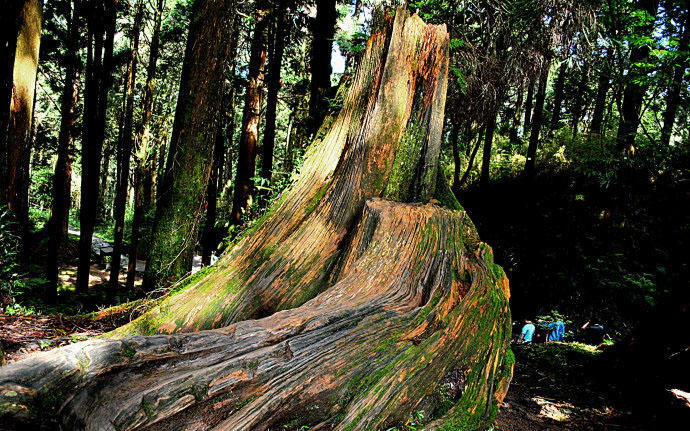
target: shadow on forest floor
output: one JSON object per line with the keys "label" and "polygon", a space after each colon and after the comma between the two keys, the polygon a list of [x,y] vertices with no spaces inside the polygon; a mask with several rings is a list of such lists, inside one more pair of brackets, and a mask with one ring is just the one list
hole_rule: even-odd
{"label": "shadow on forest floor", "polygon": [[615,401],[612,396],[613,387],[598,380],[593,372],[598,356],[602,354],[593,347],[577,343],[550,343],[544,344],[517,346],[512,347],[516,357],[514,376],[508,393],[498,414],[495,430],[504,431],[549,430],[639,430],[644,429],[633,417],[630,411]]}

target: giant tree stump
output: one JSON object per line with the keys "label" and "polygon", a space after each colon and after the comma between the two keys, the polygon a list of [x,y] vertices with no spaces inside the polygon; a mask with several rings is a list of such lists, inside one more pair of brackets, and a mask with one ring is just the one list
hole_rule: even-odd
{"label": "giant tree stump", "polygon": [[490,248],[478,240],[476,230],[439,175],[438,162],[445,101],[448,60],[448,35],[444,26],[431,26],[399,7],[388,29],[372,35],[339,114],[311,147],[303,167],[292,186],[245,237],[198,280],[167,296],[146,314],[103,338],[39,354],[0,369],[0,427],[28,423],[36,427],[97,430],[214,429],[240,430],[299,429],[372,430],[424,423],[424,429],[479,429],[491,423],[512,376],[512,355],[508,348],[510,322],[508,281],[500,267],[494,264]]}

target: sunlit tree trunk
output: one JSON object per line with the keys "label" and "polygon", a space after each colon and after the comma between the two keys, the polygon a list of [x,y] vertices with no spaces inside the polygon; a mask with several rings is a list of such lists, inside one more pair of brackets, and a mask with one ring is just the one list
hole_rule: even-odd
{"label": "sunlit tree trunk", "polygon": [[[149,62],[147,68],[147,74],[141,122],[137,130],[134,155],[135,166],[134,171],[134,210],[132,222],[132,230],[131,241],[129,245],[127,278],[126,287],[131,290],[134,286],[136,274],[136,263],[139,256],[139,241],[140,229],[143,222],[145,207],[151,203],[152,173],[154,169],[156,154],[152,149],[153,142],[150,135],[151,121],[154,98],[154,90],[156,73],[160,47],[160,33],[163,11],[165,7],[165,0],[157,0],[157,5],[154,20],[153,30],[149,52]],[[149,189],[147,190],[147,180]]]}
{"label": "sunlit tree trunk", "polygon": [[270,23],[270,10],[268,1],[263,0],[257,4],[257,9],[255,13],[255,25],[250,50],[250,56],[244,107],[243,111],[240,141],[238,147],[238,157],[233,200],[233,206],[231,214],[231,222],[238,225],[242,223],[242,217],[247,214],[251,206],[254,184],[252,179],[255,175],[257,147],[260,118],[260,109],[263,97],[264,73],[268,44],[268,30]]}
{"label": "sunlit tree trunk", "polygon": [[[480,241],[470,218],[451,194],[438,166],[447,80],[449,38],[444,26],[426,26],[418,16],[409,17],[401,6],[390,29],[371,36],[358,71],[343,102],[343,109],[321,139],[314,140],[296,183],[216,265],[138,319],[103,338],[64,347],[0,368],[0,393],[12,392],[12,402],[0,397],[0,414],[17,425],[94,429],[225,429],[239,431],[297,428],[344,430],[403,429],[414,418],[418,430],[485,429],[492,423],[510,383],[514,359],[507,348],[510,336],[509,285],[503,270],[494,263],[490,247]],[[134,333],[161,334],[147,337],[127,337]]]}
{"label": "sunlit tree trunk", "polygon": [[13,70],[13,86],[10,104],[8,132],[7,137],[7,204],[9,208],[13,212],[20,227],[22,256],[26,259],[28,248],[29,217],[28,219],[29,163],[31,148],[32,124],[34,101],[41,35],[42,13],[43,4],[41,0],[25,0],[20,7],[18,26],[18,32]]}
{"label": "sunlit tree trunk", "polygon": [[166,284],[190,271],[205,200],[206,189],[212,163],[217,121],[222,98],[223,79],[218,79],[224,74],[227,51],[229,19],[234,8],[233,0],[195,0],[187,43],[165,175],[161,183],[161,194],[156,210],[151,248],[146,266],[145,289],[150,289],[159,284]]}
{"label": "sunlit tree trunk", "polygon": [[118,287],[121,262],[121,255],[124,251],[123,244],[124,227],[127,199],[129,188],[130,162],[133,143],[132,135],[133,129],[134,100],[137,66],[137,58],[141,25],[143,21],[144,5],[143,0],[138,0],[134,14],[134,19],[130,35],[129,55],[124,90],[124,108],[123,123],[117,145],[118,161],[117,183],[114,204],[114,218],[115,224],[113,250],[109,283],[112,290]]}
{"label": "sunlit tree trunk", "polygon": [[7,205],[8,173],[8,135],[9,129],[10,107],[12,96],[14,64],[15,60],[17,39],[19,28],[19,22],[22,3],[14,0],[2,0],[0,4],[3,12],[0,16],[0,205]]}
{"label": "sunlit tree trunk", "polygon": [[66,40],[65,75],[61,100],[61,120],[53,188],[53,197],[51,217],[49,223],[50,233],[47,268],[48,282],[45,296],[47,302],[54,303],[56,299],[56,289],[58,285],[58,252],[68,228],[69,214],[71,203],[71,187],[72,165],[74,158],[74,143],[76,132],[75,125],[79,91],[78,75],[80,66],[80,60],[78,54],[80,46],[79,42],[80,20],[80,0],[72,0],[71,5],[71,15],[69,21],[69,32]]}

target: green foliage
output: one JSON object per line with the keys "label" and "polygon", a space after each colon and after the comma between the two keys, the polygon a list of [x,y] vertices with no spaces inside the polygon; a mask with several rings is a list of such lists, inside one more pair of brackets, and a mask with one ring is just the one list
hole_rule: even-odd
{"label": "green foliage", "polygon": [[14,297],[17,293],[19,274],[19,255],[20,239],[17,233],[17,227],[12,213],[7,207],[0,207],[0,309],[8,306],[12,306],[14,302]]}

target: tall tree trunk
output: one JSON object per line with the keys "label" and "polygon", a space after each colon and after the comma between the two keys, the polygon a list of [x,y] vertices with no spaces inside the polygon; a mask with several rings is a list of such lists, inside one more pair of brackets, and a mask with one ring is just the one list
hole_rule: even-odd
{"label": "tall tree trunk", "polygon": [[152,142],[150,134],[151,120],[153,107],[155,79],[160,47],[160,33],[163,11],[165,7],[165,0],[157,0],[157,5],[155,13],[152,37],[149,52],[149,58],[141,122],[137,130],[136,141],[136,148],[134,154],[135,165],[134,172],[134,209],[131,240],[129,246],[126,287],[129,291],[133,288],[136,275],[136,264],[138,255],[140,228],[143,222],[145,207],[151,203],[151,195],[153,164],[156,158],[155,151],[151,151]]}
{"label": "tall tree trunk", "polygon": [[556,130],[559,126],[561,116],[562,104],[564,97],[564,90],[565,78],[567,71],[567,61],[563,61],[560,65],[558,75],[554,84],[554,94],[553,113],[550,126],[551,130]]}
{"label": "tall tree trunk", "polygon": [[213,162],[207,188],[206,209],[206,220],[202,237],[202,265],[207,266],[211,264],[211,255],[215,250],[218,243],[215,232],[215,225],[217,214],[217,208],[218,186],[225,149],[223,133],[223,127],[220,121],[224,115],[222,108],[220,112],[215,141],[215,145],[213,157]]}
{"label": "tall tree trunk", "polygon": [[[640,113],[644,96],[647,88],[646,84],[638,81],[645,79],[647,74],[646,69],[641,63],[646,60],[650,52],[650,44],[644,43],[631,49],[629,60],[630,65],[627,76],[628,81],[624,90],[622,106],[620,112],[621,116],[617,136],[617,148],[629,158],[634,154],[634,141],[640,121]],[[639,28],[636,37],[651,37],[654,27],[654,23],[660,0],[638,0],[638,6],[646,15],[647,23]]]}
{"label": "tall tree trunk", "polygon": [[262,149],[262,157],[261,176],[271,183],[273,167],[273,156],[275,143],[276,121],[276,116],[278,101],[278,95],[281,85],[281,69],[283,56],[286,40],[286,28],[288,23],[287,0],[280,0],[279,5],[275,12],[276,18],[276,26],[274,32],[274,42],[269,63],[267,82],[266,119]]}
{"label": "tall tree trunk", "polygon": [[16,53],[16,47],[21,17],[22,3],[12,0],[3,0],[1,4],[3,12],[0,16],[0,205],[7,205],[8,197],[7,193],[8,185],[8,136],[9,130],[10,108],[12,97],[14,65]]}
{"label": "tall tree trunk", "polygon": [[585,105],[585,97],[589,80],[590,66],[589,62],[585,60],[581,73],[580,79],[578,85],[578,90],[575,96],[574,104],[572,112],[571,127],[573,139],[578,135],[579,124],[582,118]]}
{"label": "tall tree trunk", "polygon": [[130,36],[130,47],[124,93],[125,106],[124,115],[124,121],[118,141],[118,152],[119,168],[117,173],[118,177],[114,206],[114,213],[115,225],[113,250],[109,282],[111,289],[119,288],[119,280],[121,261],[121,255],[123,251],[123,239],[127,199],[129,188],[130,161],[133,143],[132,137],[134,104],[134,93],[136,81],[137,57],[141,25],[143,20],[144,6],[143,0],[138,0]]}
{"label": "tall tree trunk", "polygon": [[[514,358],[509,352],[510,321],[508,280],[495,262],[489,246],[479,241],[474,225],[450,193],[438,167],[447,80],[449,38],[444,26],[426,26],[417,15],[408,19],[402,6],[397,12],[390,39],[380,32],[371,36],[359,70],[334,125],[311,147],[297,183],[279,200],[258,225],[198,281],[191,283],[118,332],[174,332],[215,327],[214,331],[132,338],[92,340],[58,349],[0,369],[0,393],[13,392],[12,402],[0,403],[0,411],[10,420],[55,426],[97,429],[229,429],[238,431],[295,428],[369,430],[403,427],[420,410],[425,429],[484,429],[491,424],[510,383]],[[433,196],[447,208],[428,203]],[[284,311],[257,319],[280,308]]]}
{"label": "tall tree trunk", "polygon": [[690,11],[686,11],[682,34],[678,46],[679,58],[673,68],[673,76],[666,97],[666,107],[663,118],[663,126],[661,132],[661,142],[663,147],[668,147],[673,132],[673,128],[681,98],[681,91],[687,66],[688,47],[690,38]]}
{"label": "tall tree trunk", "polygon": [[195,0],[192,11],[192,18],[188,37],[172,134],[166,170],[161,186],[161,195],[156,211],[153,232],[153,238],[145,275],[145,288],[150,289],[159,284],[166,284],[190,271],[198,235],[199,223],[204,206],[206,190],[212,164],[217,120],[222,98],[223,79],[218,79],[225,71],[229,22],[234,6],[233,0]]}
{"label": "tall tree trunk", "polygon": [[328,109],[328,102],[326,98],[331,88],[331,58],[337,17],[336,6],[336,0],[316,0],[316,17],[312,22],[311,30],[313,37],[310,65],[311,71],[311,77],[309,107],[309,135],[315,134],[318,130]]}
{"label": "tall tree trunk", "polygon": [[41,38],[42,11],[43,5],[41,0],[25,0],[21,6],[13,72],[13,86],[9,117],[7,156],[8,163],[7,182],[8,207],[13,212],[20,227],[22,256],[26,258],[28,253],[29,213],[28,193],[30,180],[28,170],[31,147],[32,123],[40,42]]}
{"label": "tall tree trunk", "polygon": [[270,15],[269,2],[261,1],[257,6],[255,17],[255,26],[250,49],[250,56],[244,107],[243,111],[241,135],[238,147],[238,161],[233,200],[233,206],[230,218],[231,223],[238,225],[242,223],[242,216],[248,213],[251,205],[251,195],[253,191],[253,179],[255,172],[256,155],[260,117],[260,109],[263,96],[264,70],[267,52],[268,30],[270,22]]}
{"label": "tall tree trunk", "polygon": [[225,106],[225,130],[226,138],[228,143],[224,160],[223,175],[221,182],[224,188],[228,183],[232,182],[232,177],[233,171],[232,167],[233,157],[233,149],[235,125],[235,117],[236,95],[238,86],[236,76],[236,72],[238,53],[238,43],[240,36],[240,14],[236,13],[232,23],[233,29],[230,45],[228,67],[229,85],[228,100]]}
{"label": "tall tree trunk", "polygon": [[611,70],[613,58],[613,48],[607,48],[606,60],[602,67],[602,70],[599,76],[597,87],[597,92],[595,100],[589,132],[591,134],[598,134],[602,132],[602,126],[606,105],[607,95],[611,85]]}
{"label": "tall tree trunk", "polygon": [[526,99],[525,105],[524,118],[523,135],[526,135],[531,129],[531,122],[533,106],[533,97],[534,89],[538,78],[532,78],[529,82]]}
{"label": "tall tree trunk", "polygon": [[61,121],[58,142],[57,158],[54,177],[52,210],[49,222],[50,236],[48,245],[47,272],[48,283],[46,289],[45,298],[48,303],[55,303],[58,283],[58,256],[59,248],[68,229],[69,211],[71,204],[71,183],[72,165],[74,158],[74,147],[76,116],[79,92],[78,77],[80,62],[78,54],[80,46],[79,42],[80,22],[80,0],[72,0],[71,15],[69,19],[69,32],[66,42],[65,75],[61,100]]}
{"label": "tall tree trunk", "polygon": [[487,122],[485,131],[481,170],[480,179],[480,188],[485,190],[489,184],[490,176],[490,165],[491,161],[492,147],[494,132],[496,127],[498,112],[494,110]]}
{"label": "tall tree trunk", "polygon": [[544,103],[550,66],[550,59],[545,59],[540,74],[538,88],[535,101],[534,114],[531,125],[530,137],[527,151],[524,171],[524,175],[528,178],[532,178],[535,173],[535,162],[536,154],[539,142],[539,137],[543,121]]}
{"label": "tall tree trunk", "polygon": [[[460,173],[462,168],[462,163],[458,146],[458,141],[460,126],[457,119],[453,119],[452,122],[450,138],[450,142],[452,149],[454,165],[454,169],[453,178],[452,188],[454,189],[459,186],[460,177]],[[469,145],[469,142],[465,141],[465,145]],[[471,125],[468,125],[467,128],[471,127]]]}
{"label": "tall tree trunk", "polygon": [[87,2],[87,31],[88,35],[86,79],[84,98],[84,132],[82,140],[82,173],[80,215],[79,261],[76,290],[82,293],[87,292],[90,272],[92,239],[96,220],[102,150],[105,137],[105,130],[108,95],[112,82],[113,56],[117,0],[111,0],[104,2]]}
{"label": "tall tree trunk", "polygon": [[518,132],[520,121],[522,117],[522,109],[524,105],[524,83],[520,85],[517,93],[517,97],[514,110],[511,121],[511,125],[509,134],[510,142],[514,145],[520,145],[521,143],[519,137]]}

